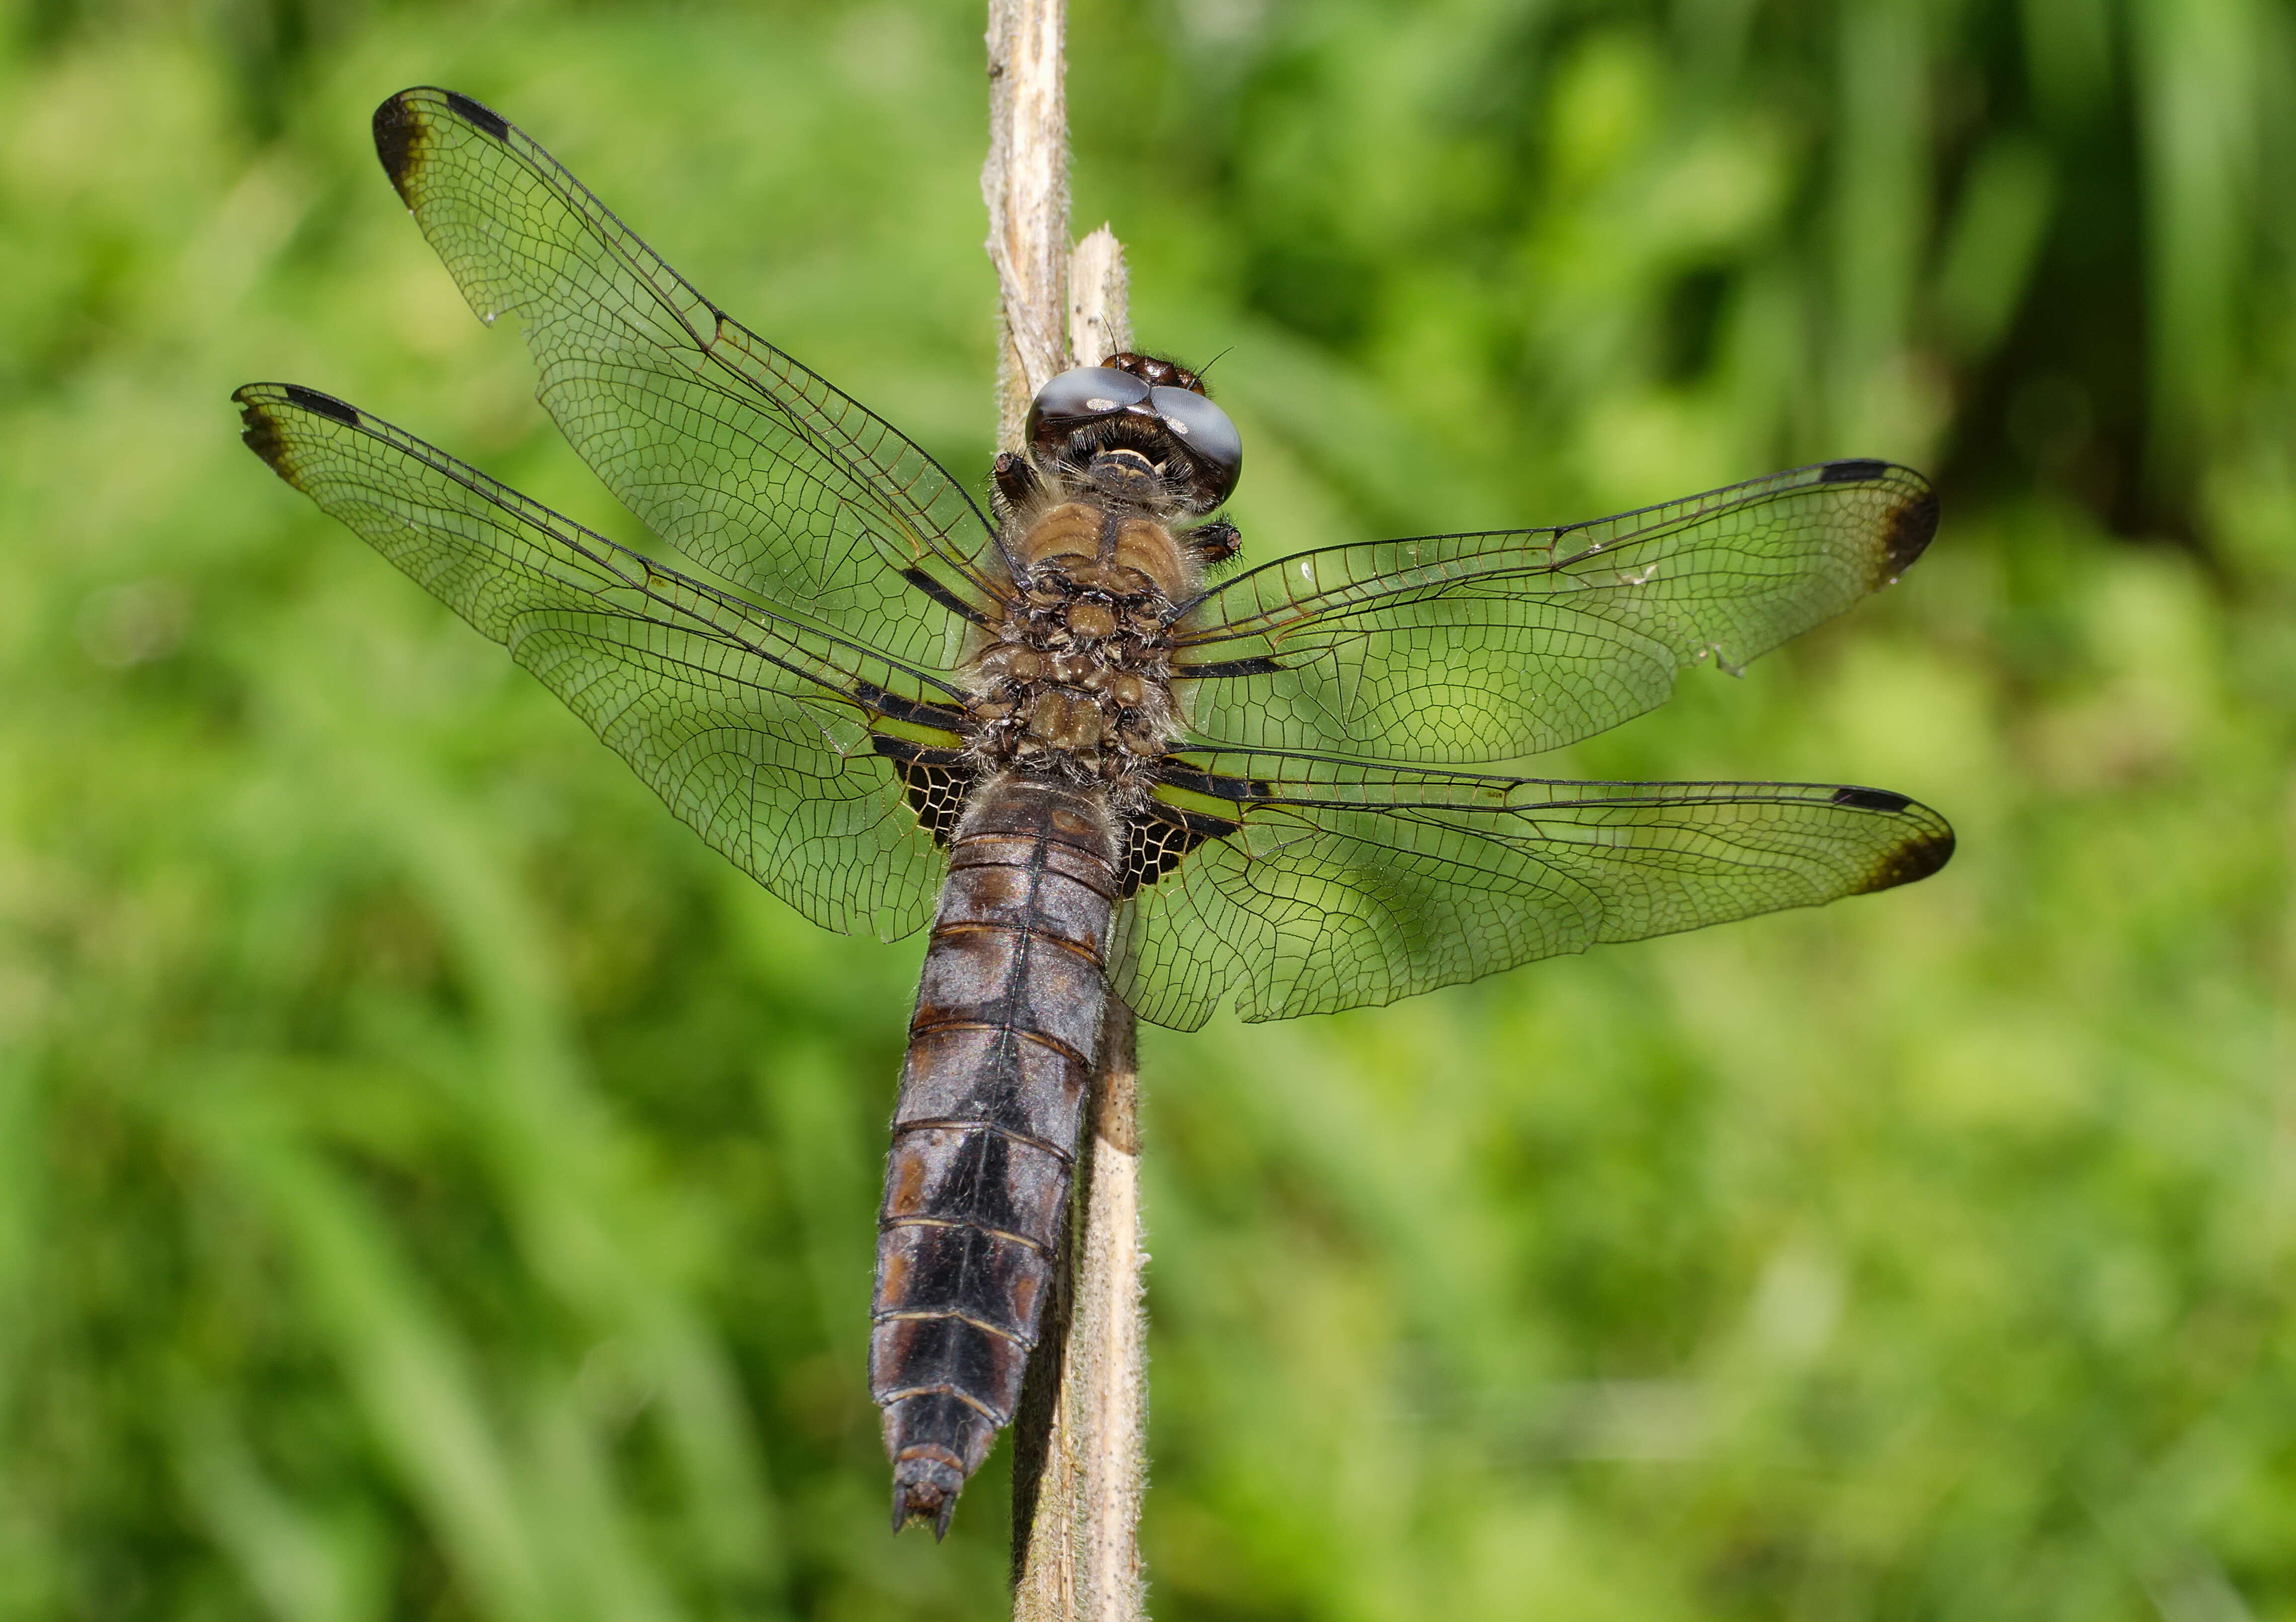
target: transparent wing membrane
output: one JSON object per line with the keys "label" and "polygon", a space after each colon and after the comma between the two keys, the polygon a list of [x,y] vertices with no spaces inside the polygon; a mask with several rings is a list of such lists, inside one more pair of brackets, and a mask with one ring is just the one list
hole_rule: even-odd
{"label": "transparent wing membrane", "polygon": [[1951,856],[1953,834],[1938,813],[1892,792],[1843,786],[1758,783],[1584,783],[1385,768],[1308,756],[1201,751],[1169,762],[1159,799],[1203,828],[1228,827],[1140,889],[1128,919],[1119,987],[1143,1018],[1188,1030],[1230,1000],[1248,1021],[1283,1017],[1385,1002],[1601,943],[1631,941],[1890,887],[1933,873]]}
{"label": "transparent wing membrane", "polygon": [[911,802],[902,767],[948,737],[955,694],[940,678],[660,566],[569,521],[401,431],[331,397],[292,385],[255,384],[238,391],[248,444],[279,474],[490,638],[562,698],[711,845],[817,924],[898,937],[928,920],[943,863]]}
{"label": "transparent wing membrane", "polygon": [[1936,526],[1936,498],[1919,473],[1879,461],[1841,461],[1797,469],[1635,513],[1558,528],[1392,540],[1306,552],[1248,571],[1207,592],[1184,624],[1177,665],[1195,679],[1188,697],[1196,737],[1216,746],[1309,750],[1424,765],[1513,761],[1586,738],[1666,702],[1678,671],[1707,660],[1734,671],[1896,578],[1925,548]]}
{"label": "transparent wing membrane", "polygon": [[663,540],[733,585],[908,662],[941,665],[954,657],[961,613],[985,609],[989,595],[973,569],[992,539],[988,525],[962,485],[913,442],[820,377],[732,320],[682,278],[533,141],[480,104],[445,90],[419,87],[390,97],[373,118],[377,150],[390,179],[474,310],[488,322],[507,317],[523,334],[542,371],[537,397],[601,479]]}

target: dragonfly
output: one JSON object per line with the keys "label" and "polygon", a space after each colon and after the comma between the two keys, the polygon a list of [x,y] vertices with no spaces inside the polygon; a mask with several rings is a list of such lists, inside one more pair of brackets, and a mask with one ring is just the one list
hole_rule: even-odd
{"label": "dragonfly", "polygon": [[1947,821],[1902,793],[1836,783],[1561,781],[1512,769],[1661,704],[1690,667],[1735,669],[1898,578],[1931,540],[1939,504],[1921,474],[1877,459],[1831,460],[1591,523],[1321,547],[1250,567],[1223,508],[1242,474],[1241,433],[1190,370],[1127,351],[1054,377],[1029,409],[1024,440],[972,489],[894,427],[706,299],[523,132],[465,95],[423,86],[385,100],[373,119],[382,169],[480,319],[517,327],[539,366],[538,399],[585,461],[660,543],[652,556],[577,524],[376,416],[307,385],[257,383],[236,391],[248,448],[558,694],[705,841],[816,925],[891,939],[931,930],[898,1093],[879,1230],[869,1373],[893,1470],[892,1522],[947,1531],[959,1492],[1013,1417],[1055,1278],[1082,1111],[1113,1009],[1185,1032],[1223,1008],[1256,1021],[1382,1004],[1545,958],[1890,888],[1938,872],[1955,848]]}

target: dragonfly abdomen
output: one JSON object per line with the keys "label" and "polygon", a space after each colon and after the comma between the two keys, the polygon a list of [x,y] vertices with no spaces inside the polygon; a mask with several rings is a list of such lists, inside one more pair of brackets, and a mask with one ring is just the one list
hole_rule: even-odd
{"label": "dragonfly abdomen", "polygon": [[894,1524],[923,1518],[944,1530],[957,1493],[1013,1415],[1053,1280],[1086,1091],[1097,1061],[1119,855],[1113,814],[1101,793],[1039,777],[1005,771],[976,791],[950,843],[950,868],[933,926],[900,1087],[880,1225],[871,1377],[895,1469]]}

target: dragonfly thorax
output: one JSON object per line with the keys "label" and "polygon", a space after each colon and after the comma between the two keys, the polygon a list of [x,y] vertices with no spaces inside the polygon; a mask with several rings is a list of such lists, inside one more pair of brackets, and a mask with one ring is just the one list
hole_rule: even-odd
{"label": "dragonfly thorax", "polygon": [[988,765],[1122,786],[1138,779],[1177,737],[1177,711],[1170,691],[1170,627],[1174,601],[1185,598],[1193,575],[1189,555],[1167,526],[1131,506],[1086,496],[1056,502],[1029,519],[1015,516],[1005,546],[1015,576],[1005,613],[970,665],[977,696],[969,708],[977,726],[973,749]]}

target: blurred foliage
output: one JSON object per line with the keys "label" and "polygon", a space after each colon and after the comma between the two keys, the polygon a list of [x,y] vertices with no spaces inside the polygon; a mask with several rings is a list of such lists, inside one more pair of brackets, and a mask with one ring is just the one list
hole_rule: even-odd
{"label": "blurred foliage", "polygon": [[[1166,1618],[2296,1618],[2296,17],[2283,0],[1075,1],[1078,225],[1111,218],[1131,247],[1142,339],[1212,369],[1252,449],[1237,513],[1257,556],[1323,539],[1583,517],[1825,455],[1890,455],[1942,475],[1946,528],[1907,582],[1733,683],[1710,678],[1555,770],[1872,781],[1920,795],[1961,827],[1956,865],[1914,890],[1540,967],[1377,1012],[1147,1040],[1157,1473],[1145,1536]],[[231,386],[286,377],[365,403],[592,523],[641,539],[548,430],[517,342],[472,322],[373,165],[367,112],[402,84],[446,82],[520,120],[715,297],[971,470],[989,449],[992,284],[980,243],[980,20],[971,0],[879,5],[27,0],[0,27],[0,1618],[977,1618],[1002,1610],[1003,1452],[945,1544],[890,1536],[863,1355],[876,1175],[918,948],[824,936],[723,867],[539,689],[237,448]]]}

